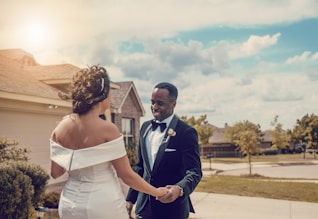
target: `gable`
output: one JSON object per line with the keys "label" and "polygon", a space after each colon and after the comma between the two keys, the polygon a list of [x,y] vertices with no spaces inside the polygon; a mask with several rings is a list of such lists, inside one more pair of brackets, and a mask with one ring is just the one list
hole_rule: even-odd
{"label": "gable", "polygon": [[141,116],[145,116],[145,111],[142,104],[140,99],[133,82],[132,81],[128,81],[126,82],[119,82],[115,83],[121,88],[117,89],[113,89],[111,93],[112,100],[111,104],[112,112],[115,113],[121,113],[123,109],[124,105],[128,99],[130,97],[133,102],[131,107],[134,107],[138,111]]}

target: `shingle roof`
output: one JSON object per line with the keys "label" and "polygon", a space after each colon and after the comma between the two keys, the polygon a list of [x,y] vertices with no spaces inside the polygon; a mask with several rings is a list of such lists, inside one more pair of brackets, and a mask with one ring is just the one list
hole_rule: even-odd
{"label": "shingle roof", "polygon": [[[214,127],[213,137],[212,135],[209,139],[210,144],[211,143],[222,143],[227,142],[224,138],[224,134],[225,128],[219,128],[213,125],[209,124],[210,125]],[[263,134],[262,142],[271,142],[271,140],[272,134],[268,131],[264,131]]]}
{"label": "shingle roof", "polygon": [[0,90],[13,93],[29,95],[48,98],[56,99],[60,99],[57,94],[57,89],[54,88],[46,84],[41,82],[34,78],[34,77],[24,70],[22,65],[16,61],[0,55]]}
{"label": "shingle roof", "polygon": [[0,55],[8,58],[17,62],[20,62],[20,64],[22,59],[27,56],[28,57],[33,59],[35,64],[36,62],[33,56],[33,55],[21,49],[6,49],[4,50],[0,50]]}
{"label": "shingle roof", "polygon": [[68,79],[72,79],[73,75],[80,70],[80,68],[76,66],[69,64],[61,64],[59,65],[53,65],[43,66],[39,65],[35,66],[25,66],[24,69],[29,72],[32,76],[39,80],[43,81],[48,80]]}
{"label": "shingle roof", "polygon": [[219,143],[223,142],[221,143],[227,142],[224,139],[224,128],[219,128],[215,126],[214,125],[214,130],[213,135],[214,136],[210,137],[209,142],[214,143]]}
{"label": "shingle roof", "polygon": [[118,110],[121,110],[121,108],[126,99],[130,92],[131,92],[134,94],[134,98],[136,98],[136,102],[138,103],[139,109],[142,113],[143,116],[145,113],[145,111],[143,107],[140,99],[138,95],[135,87],[133,82],[131,81],[127,81],[125,82],[116,82],[115,84],[119,85],[120,89],[113,89],[111,95],[112,98],[111,103],[111,108]]}
{"label": "shingle roof", "polygon": [[[20,49],[10,49],[6,50],[0,50],[0,91],[10,92],[12,93],[30,95],[36,97],[40,97],[56,99],[60,100],[58,93],[59,90],[49,85],[51,81],[59,81],[63,84],[69,80],[68,84],[74,75],[80,68],[70,64],[65,64],[44,66],[37,64],[32,55]],[[138,109],[143,117],[145,112],[133,82],[131,80],[126,82],[111,83],[112,91],[111,96],[111,108],[120,112],[123,105],[128,95],[132,94],[132,97],[137,105]]]}

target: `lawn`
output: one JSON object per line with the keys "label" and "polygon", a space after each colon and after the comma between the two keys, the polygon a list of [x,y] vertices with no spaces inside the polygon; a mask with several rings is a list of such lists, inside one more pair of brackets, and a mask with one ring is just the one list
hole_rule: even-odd
{"label": "lawn", "polygon": [[[211,176],[204,176],[195,191],[202,192],[238,195],[242,196],[259,197],[287,200],[314,202],[318,203],[318,184],[310,182],[295,182],[274,178],[264,177],[259,175],[245,176],[209,175]],[[311,163],[313,160],[317,161],[312,154],[306,154],[306,158],[304,159],[302,154],[289,154],[285,155],[281,154],[279,155],[253,156],[252,162],[282,163],[286,164],[290,163],[305,164]],[[247,162],[246,158],[213,158],[212,163],[236,163]],[[210,162],[206,159],[203,159],[202,162]]]}
{"label": "lawn", "polygon": [[318,203],[318,183],[312,183],[281,181],[274,178],[269,178],[257,176],[248,177],[246,176],[238,176],[216,175],[204,176],[195,191],[200,192],[237,195],[243,196],[258,197],[277,199],[298,201],[313,202]]}

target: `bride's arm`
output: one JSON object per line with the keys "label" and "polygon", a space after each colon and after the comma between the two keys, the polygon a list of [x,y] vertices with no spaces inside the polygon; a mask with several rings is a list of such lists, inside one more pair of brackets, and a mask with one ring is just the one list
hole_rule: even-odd
{"label": "bride's arm", "polygon": [[51,161],[51,174],[52,178],[56,179],[57,178],[61,176],[65,173],[66,170],[57,164],[53,161]]}
{"label": "bride's arm", "polygon": [[117,174],[124,182],[126,184],[132,188],[138,191],[151,195],[155,197],[159,197],[164,195],[169,191],[165,188],[156,188],[151,185],[148,183],[136,173],[133,171],[130,165],[127,155],[125,155],[125,156],[118,159],[112,161],[112,163],[116,170]]}

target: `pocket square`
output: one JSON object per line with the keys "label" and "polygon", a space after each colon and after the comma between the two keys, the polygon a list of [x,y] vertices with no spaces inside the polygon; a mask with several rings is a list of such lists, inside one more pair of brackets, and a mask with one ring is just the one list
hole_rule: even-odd
{"label": "pocket square", "polygon": [[177,150],[175,149],[173,149],[167,148],[166,147],[165,152],[173,152]]}

